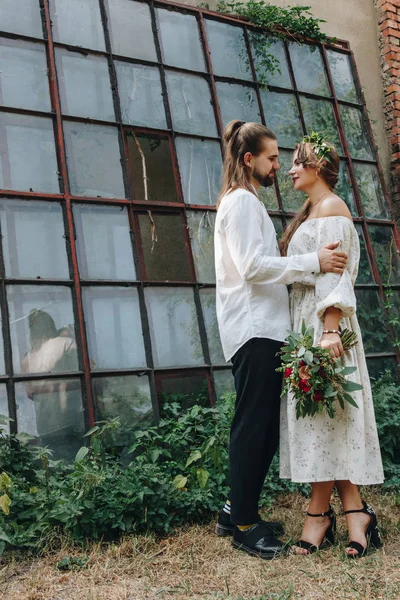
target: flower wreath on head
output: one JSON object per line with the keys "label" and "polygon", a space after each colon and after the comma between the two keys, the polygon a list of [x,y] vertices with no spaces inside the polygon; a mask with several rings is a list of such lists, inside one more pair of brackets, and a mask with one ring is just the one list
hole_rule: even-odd
{"label": "flower wreath on head", "polygon": [[334,149],[334,146],[329,144],[325,142],[323,138],[319,133],[312,131],[310,135],[304,136],[300,143],[310,143],[319,161],[320,160],[329,160],[329,155],[330,151]]}

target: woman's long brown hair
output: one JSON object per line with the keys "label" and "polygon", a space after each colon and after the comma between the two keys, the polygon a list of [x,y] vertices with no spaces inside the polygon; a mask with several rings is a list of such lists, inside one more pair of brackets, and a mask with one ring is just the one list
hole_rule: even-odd
{"label": "woman's long brown hair", "polygon": [[224,156],[223,165],[223,181],[221,191],[217,203],[217,210],[223,197],[230,191],[240,188],[246,189],[253,193],[255,192],[250,183],[246,166],[244,163],[244,155],[248,152],[256,156],[262,152],[264,139],[276,140],[275,134],[266,127],[258,123],[233,120],[226,126],[223,137],[223,152]]}
{"label": "woman's long brown hair", "polygon": [[[316,168],[318,174],[332,190],[336,186],[338,179],[340,164],[339,157],[334,147],[332,147],[326,157],[320,160],[315,153],[310,143],[301,143],[296,145],[295,150],[297,154],[297,160],[305,167],[309,167]],[[280,252],[282,256],[286,256],[289,244],[295,232],[298,228],[309,216],[312,204],[308,197],[301,209],[290,222],[285,231],[279,243]]]}

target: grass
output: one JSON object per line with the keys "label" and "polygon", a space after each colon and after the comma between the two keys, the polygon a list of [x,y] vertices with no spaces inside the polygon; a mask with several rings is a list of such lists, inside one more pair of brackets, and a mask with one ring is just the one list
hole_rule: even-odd
{"label": "grass", "polygon": [[[347,538],[344,517],[339,517],[338,545],[308,557],[290,556],[272,561],[263,561],[232,549],[229,539],[216,537],[213,532],[214,523],[202,526],[191,526],[177,531],[176,535],[160,541],[151,536],[128,537],[115,544],[91,544],[84,550],[66,546],[56,548],[58,541],[39,558],[8,554],[0,562],[0,598],[7,600],[145,600],[149,599],[200,600],[393,600],[400,599],[400,546],[399,542],[400,498],[394,494],[381,494],[368,492],[367,498],[377,512],[385,544],[384,549],[370,554],[362,560],[350,561],[344,557],[344,546]],[[286,531],[285,540],[298,538],[307,502],[301,495],[289,495],[280,497],[266,517],[284,520]],[[71,571],[60,571],[56,566],[60,562],[79,566]],[[340,507],[335,499],[334,504],[340,515]]]}

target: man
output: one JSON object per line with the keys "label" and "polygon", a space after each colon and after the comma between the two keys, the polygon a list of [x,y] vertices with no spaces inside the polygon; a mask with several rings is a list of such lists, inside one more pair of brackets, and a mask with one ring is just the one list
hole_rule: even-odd
{"label": "man", "polygon": [[277,353],[291,328],[287,285],[307,274],[320,271],[342,273],[346,264],[346,254],[334,250],[339,245],[335,241],[317,252],[298,256],[280,257],[274,226],[265,208],[256,196],[259,186],[271,186],[279,166],[276,136],[267,128],[257,123],[233,121],[224,129],[224,145],[223,184],[219,200],[215,228],[216,297],[218,322],[225,359],[231,360],[236,392],[235,414],[232,423],[230,441],[230,496],[219,516],[215,532],[219,535],[233,535],[233,546],[269,560],[281,552],[284,545],[273,535],[274,531],[271,525],[261,520],[258,511],[258,503],[265,478],[279,442],[279,423],[281,375],[275,371],[280,362]]}

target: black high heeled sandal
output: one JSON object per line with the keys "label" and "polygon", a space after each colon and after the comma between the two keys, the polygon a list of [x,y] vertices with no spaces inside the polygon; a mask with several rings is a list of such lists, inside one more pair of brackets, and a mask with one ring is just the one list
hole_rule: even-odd
{"label": "black high heeled sandal", "polygon": [[301,539],[296,542],[295,546],[301,548],[305,549],[308,551],[306,555],[308,555],[318,551],[323,544],[325,540],[333,545],[336,531],[336,516],[334,510],[330,505],[329,511],[317,514],[312,514],[307,511],[307,516],[312,517],[322,517],[329,516],[330,523],[327,528],[322,539],[321,544],[317,546],[306,541]]}
{"label": "black high heeled sandal", "polygon": [[363,505],[363,509],[343,511],[345,515],[352,513],[362,513],[370,515],[371,519],[365,531],[367,543],[366,547],[362,546],[359,542],[350,541],[346,547],[347,548],[356,550],[358,554],[350,554],[345,552],[346,556],[353,559],[360,558],[366,555],[371,547],[378,549],[382,547],[383,545],[377,523],[377,518],[373,508],[364,501],[362,501]]}

